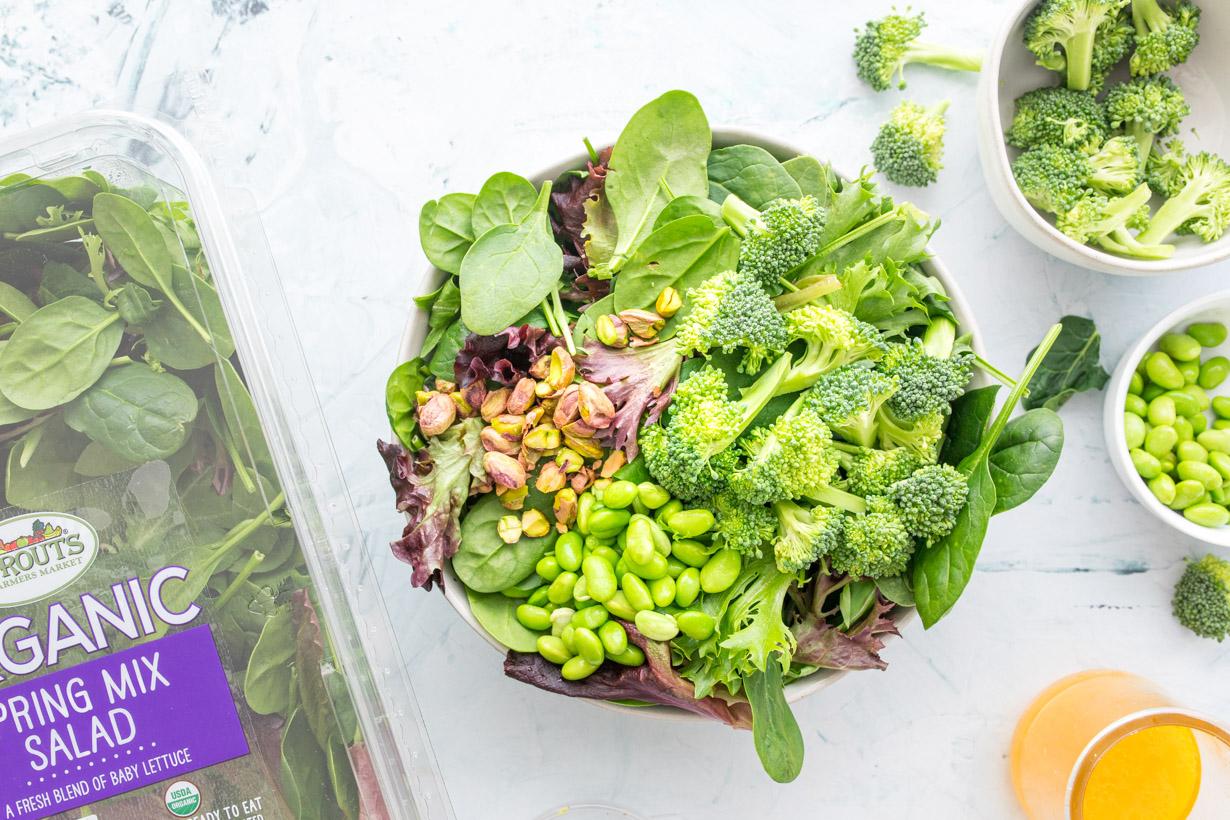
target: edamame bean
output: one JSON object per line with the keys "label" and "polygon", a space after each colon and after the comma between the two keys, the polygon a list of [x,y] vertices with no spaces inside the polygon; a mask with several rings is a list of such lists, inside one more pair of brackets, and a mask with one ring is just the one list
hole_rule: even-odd
{"label": "edamame bean", "polygon": [[570,654],[575,656],[576,652],[575,641],[574,642],[576,628],[569,623],[560,631],[559,637]]}
{"label": "edamame bean", "polygon": [[604,603],[604,607],[613,615],[617,618],[628,621],[633,619],[637,610],[631,606],[623,590],[616,592],[614,596]]}
{"label": "edamame bean", "polygon": [[582,567],[589,596],[595,600],[601,602],[609,601],[618,589],[618,582],[612,566],[605,558],[596,555],[592,555],[584,560]]}
{"label": "edamame bean", "polygon": [[701,589],[707,593],[718,593],[726,590],[736,581],[742,567],[740,555],[735,551],[723,548],[717,551],[700,570],[700,579]]}
{"label": "edamame bean", "polygon": [[602,500],[603,505],[611,509],[622,509],[631,505],[638,492],[637,486],[632,481],[618,480],[613,482],[603,491]]}
{"label": "edamame bean", "polygon": [[672,555],[683,563],[696,568],[702,567],[709,559],[709,548],[697,541],[689,539],[675,540],[672,549]]}
{"label": "edamame bean", "polygon": [[615,572],[617,578],[622,578],[623,575],[629,571],[627,563],[623,557],[621,556],[614,566]]}
{"label": "edamame bean", "polygon": [[1192,480],[1199,481],[1207,491],[1221,487],[1223,479],[1216,469],[1205,463],[1194,461],[1180,461],[1175,468],[1177,476],[1183,480]]}
{"label": "edamame bean", "polygon": [[1125,412],[1124,417],[1125,440],[1129,449],[1139,448],[1143,445],[1146,435],[1146,430],[1145,423],[1140,416],[1132,412]]}
{"label": "edamame bean", "polygon": [[624,652],[617,655],[609,655],[608,659],[618,664],[630,667],[635,667],[643,665],[645,661],[645,657],[641,649],[633,645],[629,645]]}
{"label": "edamame bean", "polygon": [[1212,399],[1211,404],[1213,411],[1219,418],[1230,419],[1230,396],[1217,396]]}
{"label": "edamame bean", "polygon": [[713,526],[715,522],[714,516],[709,510],[700,508],[678,511],[667,518],[667,526],[677,535],[682,538],[695,538],[709,531]]}
{"label": "edamame bean", "polygon": [[657,510],[654,516],[655,520],[661,526],[665,527],[667,518],[671,515],[683,509],[683,503],[678,499],[672,499]]}
{"label": "edamame bean", "polygon": [[697,640],[705,640],[713,634],[715,627],[715,620],[705,612],[692,610],[680,613],[675,618],[679,630],[686,635]]}
{"label": "edamame bean", "polygon": [[1166,389],[1157,384],[1151,383],[1146,384],[1141,394],[1142,398],[1147,402],[1166,392]]}
{"label": "edamame bean", "polygon": [[[1147,452],[1141,449],[1134,449],[1129,452],[1130,458],[1135,468],[1140,475],[1147,480],[1155,477],[1162,472],[1161,464],[1158,458]],[[711,591],[702,585],[706,592]]]}
{"label": "edamame bean", "polygon": [[1215,419],[1212,423],[1212,428],[1215,430],[1230,430],[1230,419]]}
{"label": "edamame bean", "polygon": [[622,654],[628,647],[628,641],[626,631],[620,623],[613,621],[609,621],[601,626],[597,631],[598,636],[607,655],[612,656]]}
{"label": "edamame bean", "polygon": [[667,558],[667,576],[673,579],[677,579],[688,567],[677,559],[672,556]]}
{"label": "edamame bean", "polygon": [[1174,427],[1168,426],[1159,426],[1151,429],[1146,435],[1144,447],[1145,451],[1159,458],[1173,450],[1178,441],[1178,435]]}
{"label": "edamame bean", "polygon": [[603,540],[615,538],[627,527],[631,518],[631,514],[625,510],[610,509],[605,507],[591,512],[588,523],[590,532]]}
{"label": "edamame bean", "polygon": [[1177,416],[1189,416],[1194,414],[1200,412],[1200,404],[1196,397],[1182,390],[1176,390],[1167,392],[1153,401],[1159,401],[1163,398],[1169,399],[1173,404]]}
{"label": "edamame bean", "polygon": [[601,558],[613,567],[620,560],[620,554],[610,547],[605,545],[601,545],[591,549],[590,555]]}
{"label": "edamame bean", "polygon": [[636,513],[644,515],[649,515],[652,511],[642,503],[638,494],[638,496],[634,498],[631,506],[633,511]]}
{"label": "edamame bean", "polygon": [[1209,502],[1192,505],[1183,510],[1184,517],[1201,526],[1213,528],[1223,526],[1230,522],[1230,511],[1218,504]]}
{"label": "edamame bean", "polygon": [[669,557],[672,549],[671,538],[661,526],[651,519],[645,519],[649,521],[653,538],[654,547],[657,552],[665,557]]}
{"label": "edamame bean", "polygon": [[[569,625],[571,621],[571,617],[575,614],[575,609],[568,607],[559,606],[551,612],[551,631],[553,636],[559,637],[565,627]],[[554,606],[554,604],[548,604]]]}
{"label": "edamame bean", "polygon": [[1202,346],[1196,339],[1185,333],[1171,332],[1163,335],[1158,342],[1158,347],[1176,361],[1188,361],[1199,359],[1202,351]]}
{"label": "edamame bean", "polygon": [[594,673],[599,667],[599,665],[590,663],[580,656],[569,658],[561,667],[561,675],[565,680],[576,681],[586,678]]}
{"label": "edamame bean", "polygon": [[1226,453],[1230,454],[1230,432],[1223,429],[1215,429],[1213,430],[1207,430],[1199,434],[1196,439],[1206,450]]}
{"label": "edamame bean", "polygon": [[562,639],[556,636],[545,635],[537,637],[536,646],[540,655],[553,664],[560,665],[564,664],[572,657],[572,653],[568,650]]}
{"label": "edamame bean", "polygon": [[667,607],[675,601],[676,588],[675,580],[668,575],[653,581],[649,586],[650,593],[656,607]]}
{"label": "edamame bean", "polygon": [[1223,356],[1216,356],[1208,359],[1201,364],[1199,376],[1196,383],[1205,390],[1209,390],[1219,387],[1230,374],[1230,360]]}
{"label": "edamame bean", "polygon": [[1182,441],[1178,444],[1175,452],[1179,462],[1189,461],[1207,463],[1209,454],[1205,448],[1195,441]]}
{"label": "edamame bean", "polygon": [[1222,344],[1227,338],[1227,328],[1220,322],[1201,322],[1189,325],[1186,329],[1186,333],[1204,347],[1216,347]]}
{"label": "edamame bean", "polygon": [[1182,388],[1185,383],[1185,379],[1169,355],[1162,351],[1156,351],[1148,356],[1146,360],[1146,374],[1153,383],[1165,390]]}
{"label": "edamame bean", "polygon": [[700,570],[694,567],[688,567],[676,580],[676,589],[675,600],[677,604],[683,607],[690,607],[700,594]]}
{"label": "edamame bean", "polygon": [[602,606],[592,606],[577,611],[569,621],[575,627],[583,627],[592,630],[596,630],[609,619],[609,612]]}
{"label": "edamame bean", "polygon": [[578,575],[574,572],[566,571],[561,573],[548,587],[548,600],[558,605],[563,605],[572,599],[575,586],[578,581]]}
{"label": "edamame bean", "polygon": [[648,587],[642,579],[630,572],[624,575],[621,580],[621,588],[628,604],[634,611],[650,610],[654,608],[653,598]]}
{"label": "edamame bean", "polygon": [[1208,492],[1208,499],[1213,503],[1225,506],[1230,498],[1230,493],[1227,492],[1227,488],[1225,484],[1221,488]]}
{"label": "edamame bean", "polygon": [[534,606],[543,606],[549,603],[547,586],[541,586],[533,592],[527,600],[527,603]]}
{"label": "edamame bean", "polygon": [[1125,401],[1125,411],[1141,417],[1142,419],[1147,416],[1148,408],[1148,404],[1142,397],[1135,395],[1129,395]]}
{"label": "edamame bean", "polygon": [[601,664],[605,657],[605,651],[600,640],[594,631],[585,627],[576,627],[573,636],[573,642],[578,655],[590,663],[596,665]]}
{"label": "edamame bean", "polygon": [[1142,376],[1139,372],[1134,372],[1131,377],[1129,383],[1129,394],[1139,396],[1143,389],[1144,384]]}
{"label": "edamame bean", "polygon": [[[540,559],[535,566],[536,573],[549,583],[555,580],[562,570],[557,558],[553,555],[547,555]],[[557,550],[559,540],[563,540],[562,537],[557,541],[556,548]]]}
{"label": "edamame bean", "polygon": [[573,530],[560,535],[557,539],[554,548],[554,556],[560,568],[565,571],[574,572],[580,568],[582,562],[583,544],[582,536],[577,531]]}
{"label": "edamame bean", "polygon": [[1210,452],[1208,458],[1208,463],[1212,466],[1222,475],[1224,480],[1230,481],[1230,455],[1219,452]]}
{"label": "edamame bean", "polygon": [[1147,482],[1147,485],[1156,498],[1164,505],[1168,506],[1173,503],[1175,496],[1175,483],[1169,475],[1162,473]]}
{"label": "edamame bean", "polygon": [[1200,368],[1198,360],[1176,362],[1176,367],[1183,377],[1186,384],[1195,384],[1198,380]]}
{"label": "edamame bean", "polygon": [[651,510],[656,510],[671,500],[670,494],[663,488],[656,484],[646,481],[637,485],[637,489],[638,497],[645,506]]}
{"label": "edamame bean", "polygon": [[580,608],[587,604],[593,605],[592,597],[588,594],[588,582],[585,576],[581,575],[578,579],[575,584],[572,591],[572,597],[577,604],[577,607]]}
{"label": "edamame bean", "polygon": [[655,553],[651,523],[650,519],[641,515],[633,515],[629,522],[626,535],[625,560],[637,564],[647,564]]}
{"label": "edamame bean", "polygon": [[635,620],[636,627],[644,635],[651,640],[668,641],[676,637],[679,633],[679,628],[675,620],[671,615],[650,610],[642,610],[637,613]]}
{"label": "edamame bean", "polygon": [[1190,423],[1184,416],[1177,418],[1173,427],[1176,433],[1178,442],[1193,441],[1195,436]]}
{"label": "edamame bean", "polygon": [[594,507],[597,502],[595,497],[592,492],[587,491],[581,495],[578,501],[578,508],[576,522],[576,528],[581,534],[586,536],[590,534],[589,522],[589,518]]}
{"label": "edamame bean", "polygon": [[515,611],[515,616],[522,626],[535,631],[547,631],[551,626],[551,614],[541,607],[527,604],[520,604]]}
{"label": "edamame bean", "polygon": [[1175,497],[1168,506],[1173,509],[1181,510],[1200,501],[1205,496],[1205,487],[1201,482],[1193,480],[1185,480],[1175,483]]}
{"label": "edamame bean", "polygon": [[1197,413],[1182,419],[1187,425],[1181,425],[1177,419],[1176,424],[1176,430],[1180,430],[1183,426],[1190,428],[1193,437],[1208,428],[1208,418],[1202,413]]}
{"label": "edamame bean", "polygon": [[1211,400],[1206,391],[1198,385],[1193,383],[1185,385],[1181,391],[1196,399],[1198,411],[1202,412],[1210,407]]}
{"label": "edamame bean", "polygon": [[643,579],[651,581],[664,577],[668,577],[667,559],[655,551],[651,555],[650,560],[643,564],[633,561],[630,555],[625,556],[625,562],[629,570]]}

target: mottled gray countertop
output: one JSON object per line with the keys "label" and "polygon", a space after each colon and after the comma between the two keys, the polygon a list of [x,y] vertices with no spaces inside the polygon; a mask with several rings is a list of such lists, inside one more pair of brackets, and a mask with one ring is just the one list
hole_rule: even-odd
{"label": "mottled gray countertop", "polygon": [[[1006,769],[1013,722],[1035,693],[1058,676],[1089,667],[1117,667],[1150,675],[1187,704],[1230,715],[1229,690],[1230,648],[1190,637],[1171,620],[1168,596],[1185,558],[1201,546],[1163,527],[1133,502],[1112,471],[1102,441],[1099,394],[1081,395],[1064,408],[1068,441],[1056,476],[1032,504],[994,520],[977,573],[962,603],[940,628],[925,633],[916,622],[885,651],[889,671],[852,675],[795,708],[807,742],[807,764],[796,783],[779,787],[762,775],[749,737],[715,726],[637,719],[540,692],[503,678],[499,656],[453,614],[442,597],[409,590],[406,569],[387,558],[385,544],[401,530],[372,442],[384,432],[382,389],[423,266],[414,223],[421,202],[450,190],[474,190],[494,170],[534,170],[579,150],[581,137],[609,141],[636,107],[669,87],[696,92],[713,122],[764,131],[850,169],[869,161],[866,147],[899,94],[875,95],[855,79],[848,56],[854,26],[888,8],[884,3],[695,3],[559,3],[230,0],[142,4],[136,0],[0,0],[0,125],[7,133],[101,104],[158,115],[187,129],[225,182],[249,188],[257,199],[373,556],[382,568],[388,603],[459,818],[526,818],[571,799],[613,801],[648,815],[716,818],[846,816],[900,818],[1017,816]],[[1093,314],[1103,331],[1107,366],[1162,313],[1221,286],[1230,265],[1160,280],[1112,278],[1059,263],[1027,244],[998,217],[983,184],[975,147],[974,77],[949,75],[913,70],[907,94],[921,100],[951,97],[946,167],[939,184],[910,198],[945,222],[933,244],[974,306],[992,359],[1014,370],[1048,325],[1064,313]],[[1009,3],[931,3],[931,39],[980,44],[988,40]]]}

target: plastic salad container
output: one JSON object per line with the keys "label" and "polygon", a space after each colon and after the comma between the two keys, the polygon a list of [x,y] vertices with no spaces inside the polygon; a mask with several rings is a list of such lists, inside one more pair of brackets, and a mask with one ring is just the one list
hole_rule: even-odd
{"label": "plastic salad container", "polygon": [[5,460],[0,536],[0,817],[447,818],[452,816],[372,573],[363,556],[358,529],[259,224],[235,205],[243,195],[218,196],[200,159],[178,135],[150,119],[96,112],[0,142],[0,456]]}

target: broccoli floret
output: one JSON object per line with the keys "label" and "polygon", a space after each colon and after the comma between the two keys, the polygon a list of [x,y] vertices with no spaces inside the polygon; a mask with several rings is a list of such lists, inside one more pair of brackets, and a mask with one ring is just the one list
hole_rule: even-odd
{"label": "broccoli floret", "polygon": [[911,475],[917,470],[928,463],[913,450],[905,447],[883,450],[835,443],[833,447],[839,451],[848,489],[859,496],[884,495],[892,484]]}
{"label": "broccoli floret", "polygon": [[905,570],[914,551],[914,542],[900,514],[889,499],[877,495],[867,499],[866,513],[846,516],[843,536],[829,555],[830,564],[834,571],[861,577],[882,578],[898,575]]}
{"label": "broccoli floret", "polygon": [[871,146],[871,151],[875,165],[889,181],[902,185],[923,187],[935,181],[942,166],[943,140],[946,128],[944,114],[950,102],[944,101],[929,108],[906,100],[893,110],[889,121],[883,125]]}
{"label": "broccoli floret", "polygon": [[1181,121],[1191,112],[1183,93],[1173,81],[1164,76],[1134,79],[1111,88],[1105,99],[1105,106],[1111,127],[1122,128],[1136,141],[1138,162],[1143,165],[1150,155],[1155,137],[1172,135],[1177,132]]}
{"label": "broccoli floret", "polygon": [[703,366],[680,384],[668,408],[666,424],[652,425],[642,430],[641,444],[649,471],[662,486],[675,496],[688,501],[704,500],[722,490],[729,475],[737,465],[737,454],[730,447],[774,395],[781,380],[789,369],[791,358],[789,353],[783,355],[750,386],[740,391],[740,399],[729,399],[727,382],[721,371],[709,365]]}
{"label": "broccoli floret", "polygon": [[770,507],[745,503],[730,493],[724,491],[713,498],[710,505],[716,520],[714,532],[725,546],[747,556],[758,557],[762,554],[762,547],[774,538],[777,528],[777,518]]}
{"label": "broccoli floret", "polygon": [[981,70],[982,55],[963,52],[951,48],[919,42],[918,38],[926,25],[923,13],[914,16],[894,14],[867,23],[864,29],[857,33],[854,55],[858,76],[878,91],[888,90],[896,74],[898,88],[905,88],[904,67],[910,63],[921,63],[956,70],[977,72]]}
{"label": "broccoli floret", "polygon": [[1147,184],[1143,184],[1127,196],[1111,198],[1099,193],[1090,193],[1083,197],[1070,209],[1057,218],[1056,227],[1071,238],[1083,243],[1094,242],[1106,249],[1123,255],[1147,259],[1164,259],[1173,254],[1175,248],[1145,237],[1152,232],[1152,227],[1138,236],[1133,236],[1127,228],[1139,221],[1142,207],[1146,207],[1151,194]]}
{"label": "broccoli floret", "polygon": [[869,448],[875,443],[878,432],[877,416],[881,406],[890,399],[898,386],[896,379],[870,368],[851,364],[822,375],[805,395],[805,406],[816,410],[833,432],[848,442]]}
{"label": "broccoli floret", "polygon": [[789,272],[819,250],[827,213],[813,196],[805,196],[799,199],[778,199],[762,211],[756,209],[735,195],[729,194],[721,206],[722,217],[742,239],[738,267],[740,271],[755,277],[767,291],[775,295],[783,290],[783,280]]}
{"label": "broccoli floret", "polygon": [[1132,138],[1121,136],[1108,139],[1099,151],[1089,157],[1091,173],[1087,181],[1090,187],[1105,193],[1121,195],[1129,193],[1140,183],[1142,167],[1138,150],[1138,145]]}
{"label": "broccoli floret", "polygon": [[856,318],[849,312],[829,305],[812,303],[787,312],[785,318],[787,333],[791,342],[804,341],[805,351],[794,360],[791,370],[780,386],[779,393],[784,394],[800,391],[812,385],[820,376],[841,366],[865,358],[877,359],[886,346],[881,334],[877,328]]}
{"label": "broccoli floret", "polygon": [[1194,562],[1189,562],[1175,589],[1172,604],[1174,614],[1181,624],[1199,636],[1216,640],[1221,643],[1230,633],[1230,562],[1209,554]]}
{"label": "broccoli floret", "polygon": [[955,526],[958,515],[968,499],[968,486],[966,476],[949,465],[929,465],[918,470],[910,476],[891,485],[887,493],[911,535],[928,542],[936,540],[948,534]]}
{"label": "broccoli floret", "polygon": [[753,504],[762,504],[804,496],[811,487],[829,482],[839,469],[839,453],[832,447],[831,433],[817,412],[812,408],[804,406],[804,398],[800,397],[789,409],[768,426],[756,428],[740,440],[740,445],[748,456],[747,463],[732,474],[729,481],[730,490],[743,501]]}
{"label": "broccoli floret", "polygon": [[681,323],[676,335],[679,352],[685,356],[697,353],[707,355],[711,350],[718,349],[728,353],[738,349],[745,350],[740,369],[745,372],[757,372],[767,359],[780,353],[787,344],[787,326],[769,295],[755,278],[745,273],[727,271],[714,276],[686,292],[691,308]]}
{"label": "broccoli floret", "polygon": [[1139,76],[1158,74],[1186,61],[1199,40],[1198,28],[1200,8],[1184,0],[1180,0],[1167,12],[1158,0],[1131,0],[1132,18],[1135,29],[1136,50],[1131,56],[1129,67],[1132,75]]}
{"label": "broccoli floret", "polygon": [[1015,180],[1021,192],[1030,203],[1041,210],[1054,214],[1065,213],[1086,193],[1090,168],[1087,156],[1080,151],[1057,145],[1045,144],[1036,146],[1022,153],[1014,162],[1012,168]]}
{"label": "broccoli floret", "polygon": [[946,412],[936,411],[925,413],[912,419],[904,419],[892,413],[886,408],[882,408],[877,418],[878,434],[878,445],[881,449],[904,448],[910,449],[920,458],[928,462],[935,462],[943,435]]}
{"label": "broccoli floret", "polygon": [[777,536],[774,542],[774,553],[779,572],[794,573],[804,570],[821,558],[833,552],[840,545],[847,516],[842,510],[821,505],[809,508],[790,501],[780,501],[773,504],[777,525]]}
{"label": "broccoli floret", "polygon": [[924,346],[923,340],[917,339],[910,342],[891,345],[878,364],[878,369],[896,379],[899,386],[884,408],[896,419],[911,421],[932,413],[948,414],[951,403],[964,393],[971,377],[973,354],[965,352],[950,356],[951,347],[939,355],[931,355]]}
{"label": "broccoli floret", "polygon": [[1185,184],[1184,167],[1188,157],[1183,143],[1177,138],[1172,138],[1162,147],[1155,145],[1149,156],[1146,166],[1146,173],[1148,184],[1155,192],[1164,197],[1176,196]]}
{"label": "broccoli floret", "polygon": [[1131,23],[1130,16],[1125,9],[1113,18],[1108,18],[1099,28],[1095,36],[1091,68],[1090,92],[1096,94],[1100,93],[1108,77],[1114,70],[1130,53],[1135,43],[1135,30]]}
{"label": "broccoli floret", "polygon": [[1143,243],[1161,242],[1175,232],[1195,234],[1205,242],[1212,242],[1221,237],[1230,222],[1230,166],[1218,156],[1206,151],[1186,158],[1174,183],[1182,182],[1182,187],[1157,209],[1149,226],[1138,238]]}
{"label": "broccoli floret", "polygon": [[1099,30],[1109,21],[1114,22],[1129,0],[1043,0],[1028,18],[1024,32],[1025,45],[1038,57],[1038,65],[1065,74],[1067,88],[1082,91],[1089,90],[1092,84],[1094,49]]}
{"label": "broccoli floret", "polygon": [[1110,131],[1104,106],[1090,93],[1061,87],[1044,87],[1026,93],[1015,100],[1015,114],[1011,125],[1006,133],[1007,142],[1014,147],[1027,149],[1042,145],[1060,145],[1091,153],[1101,147]]}

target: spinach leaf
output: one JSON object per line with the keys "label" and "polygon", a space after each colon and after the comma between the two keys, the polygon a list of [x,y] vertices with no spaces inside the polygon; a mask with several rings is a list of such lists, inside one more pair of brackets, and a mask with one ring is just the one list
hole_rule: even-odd
{"label": "spinach leaf", "polygon": [[478,593],[467,588],[467,596],[473,616],[487,632],[500,643],[509,649],[520,652],[537,652],[537,634],[524,627],[515,617],[515,610],[520,601],[509,598],[499,593]]}
{"label": "spinach leaf", "polygon": [[563,268],[562,250],[554,240],[547,213],[551,184],[546,181],[530,214],[520,224],[495,226],[478,238],[465,255],[460,267],[461,315],[466,327],[479,335],[492,335],[505,329],[532,310],[557,287]]}
{"label": "spinach leaf", "polygon": [[994,408],[1000,385],[995,384],[967,391],[952,403],[950,416],[940,457],[940,462],[955,466],[976,450],[981,441]]}
{"label": "spinach leaf", "polygon": [[[28,420],[37,415],[37,411],[22,408],[10,401],[4,394],[0,392],[0,425],[8,425]],[[2,358],[3,349],[8,344],[7,340],[0,340],[0,358]]]}
{"label": "spinach leaf", "polygon": [[1021,404],[1028,410],[1041,407],[1057,410],[1070,398],[1078,392],[1102,389],[1111,376],[1100,363],[1101,337],[1092,319],[1068,314],[1060,319],[1063,330],[1039,370],[1028,395]]}
{"label": "spinach leaf", "polygon": [[[449,276],[430,301],[429,306],[428,331],[420,351],[420,357],[428,357],[446,333],[448,329],[459,317],[461,308],[460,291],[454,277]],[[428,306],[420,303],[421,307],[428,308]]]}
{"label": "spinach leaf", "polygon": [[0,233],[19,233],[37,227],[37,218],[46,214],[48,208],[65,205],[67,201],[64,196],[52,188],[38,183],[21,181],[17,185],[0,190]]}
{"label": "spinach leaf", "polygon": [[283,714],[290,708],[291,680],[291,663],[295,657],[296,647],[295,627],[289,604],[279,607],[265,623],[249,660],[243,683],[243,691],[249,707],[257,714]]}
{"label": "spinach leaf", "polygon": [[53,189],[63,196],[69,204],[81,206],[85,205],[92,201],[93,196],[101,191],[109,190],[109,186],[100,174],[88,170],[79,175],[69,175],[61,177],[39,180],[38,184],[44,185]]}
{"label": "spinach leaf", "polygon": [[905,574],[886,578],[876,579],[875,584],[881,596],[895,604],[902,606],[911,607],[915,606],[915,598],[909,578]]}
{"label": "spinach leaf", "polygon": [[833,175],[829,166],[822,164],[812,156],[798,156],[783,162],[782,166],[798,185],[802,195],[810,195],[816,197],[822,205],[827,205],[833,193]]}
{"label": "spinach leaf", "polygon": [[385,402],[386,413],[391,427],[401,443],[412,452],[421,448],[425,443],[417,432],[417,421],[416,417],[417,405],[416,392],[423,389],[425,379],[427,375],[426,366],[422,359],[416,358],[403,363],[393,370],[386,383]]}
{"label": "spinach leaf", "polygon": [[38,309],[16,329],[0,356],[0,392],[17,405],[34,410],[49,409],[72,400],[89,388],[106,370],[122,339],[124,327],[117,312],[107,310],[95,302],[79,296],[70,296]]}
{"label": "spinach leaf", "polygon": [[841,590],[839,596],[839,612],[842,618],[841,629],[848,630],[855,624],[869,611],[876,600],[877,594],[877,583],[869,579],[860,579],[845,585]]}
{"label": "spinach leaf", "polygon": [[198,336],[208,344],[211,340],[210,334],[183,303],[174,287],[173,268],[175,261],[156,223],[146,210],[127,197],[111,193],[99,193],[94,197],[93,210],[95,226],[105,245],[132,279],[143,285],[160,290]]}
{"label": "spinach leaf", "polygon": [[779,198],[798,199],[802,193],[799,185],[792,176],[775,157],[766,150],[758,146],[744,144],[716,149],[709,154],[707,166],[710,199],[720,204],[729,194],[733,193],[756,209],[761,209]]}
{"label": "spinach leaf", "polygon": [[108,447],[95,441],[91,441],[81,452],[74,465],[73,469],[76,474],[85,477],[100,477],[126,471],[140,466],[141,462],[126,459],[118,455]]}
{"label": "spinach leaf", "polygon": [[56,221],[10,236],[16,242],[28,243],[37,242],[65,241],[79,238],[80,232],[92,227],[93,219],[77,219],[66,221]]}
{"label": "spinach leaf", "polygon": [[37,310],[37,306],[22,292],[8,283],[0,280],[0,312],[19,323],[24,321]]}
{"label": "spinach leaf", "polygon": [[727,226],[721,215],[720,206],[711,199],[693,195],[673,198],[661,212],[654,224],[655,231],[663,226],[683,217],[701,214],[708,216],[716,228],[721,228]]}
{"label": "spinach leaf", "polygon": [[[87,439],[66,427],[59,415],[53,415],[30,432],[11,448],[8,455],[4,492],[8,504],[29,509],[39,509],[42,499],[53,493],[58,493],[78,483],[73,478],[73,466]],[[23,454],[29,456],[23,460]]]}
{"label": "spinach leaf", "polygon": [[130,282],[115,292],[115,305],[121,316],[127,324],[141,326],[152,318],[162,303],[152,298],[147,290],[138,284]]}
{"label": "spinach leaf", "polygon": [[474,237],[481,237],[487,230],[500,225],[519,223],[532,211],[537,198],[537,193],[532,183],[519,175],[508,172],[498,172],[488,179],[479,191],[474,204],[472,218],[472,230]]}
{"label": "spinach leaf", "polygon": [[617,273],[650,231],[659,213],[672,198],[687,195],[708,196],[707,160],[713,140],[708,121],[697,99],[690,93],[676,90],[665,93],[636,112],[622,131],[613,148],[604,187],[605,198],[611,207],[618,229],[618,237],[609,266],[610,271]]}
{"label": "spinach leaf", "polygon": [[716,227],[707,215],[697,214],[676,220],[652,232],[637,249],[615,281],[614,302],[616,311],[651,307],[663,289],[672,285],[682,294],[721,271],[732,269],[738,262],[739,241],[728,227]]}
{"label": "spinach leaf", "polygon": [[[101,299],[102,295],[90,279],[71,266],[62,262],[50,261],[44,265],[37,296],[41,304],[45,305],[69,296],[79,296],[96,301]],[[4,267],[2,262],[0,267]]]}
{"label": "spinach leaf", "polygon": [[[453,569],[467,588],[480,593],[498,592],[522,581],[532,573],[537,562],[554,539],[553,533],[537,538],[524,536],[514,544],[506,544],[499,536],[496,529],[499,518],[508,513],[494,494],[487,494],[475,503],[461,521],[461,544],[452,559]],[[550,499],[532,490],[526,501],[526,507],[537,509],[550,516]]]}
{"label": "spinach leaf", "polygon": [[804,757],[804,746],[801,731],[785,697],[781,665],[771,658],[765,670],[744,678],[744,688],[752,709],[754,744],[764,769],[774,781],[782,783],[794,781],[801,771]]}
{"label": "spinach leaf", "polygon": [[429,362],[429,370],[431,374],[442,380],[451,381],[455,378],[454,363],[458,353],[464,345],[469,332],[459,317],[447,327]]}
{"label": "spinach leaf", "polygon": [[342,813],[349,820],[358,820],[361,815],[361,800],[354,772],[345,745],[336,735],[331,737],[324,748],[328,773],[334,799]]}
{"label": "spinach leaf", "polygon": [[167,458],[181,448],[187,439],[198,409],[197,396],[182,379],[169,372],[157,372],[144,363],[132,363],[109,370],[88,390],[66,407],[64,418],[69,426],[106,446],[122,458],[138,462]]}
{"label": "spinach leaf", "polygon": [[994,447],[989,458],[989,467],[997,492],[996,515],[1025,503],[1049,480],[1059,460],[1064,440],[1063,420],[1052,410],[1044,407],[1031,410],[1007,423],[1000,439]]}
{"label": "spinach leaf", "polygon": [[215,386],[222,408],[228,431],[238,447],[247,464],[261,475],[271,477],[277,474],[252,397],[240,376],[228,359],[222,359],[215,364]]}
{"label": "spinach leaf", "polygon": [[475,194],[454,193],[444,195],[440,199],[427,202],[420,211],[419,224],[420,241],[424,252],[431,264],[441,270],[455,274],[460,271],[463,258],[476,238],[471,224],[476,198]]}
{"label": "spinach leaf", "polygon": [[210,340],[203,339],[195,333],[179,311],[164,303],[146,321],[142,329],[151,354],[161,363],[179,370],[191,370],[214,364],[217,359],[230,357],[236,350],[217,291],[211,283],[176,264],[173,271],[173,287],[181,302],[200,324],[208,328],[212,335]]}
{"label": "spinach leaf", "polygon": [[296,709],[290,716],[283,734],[281,746],[281,777],[284,794],[292,816],[300,820],[315,820],[325,817],[325,795],[324,790],[328,777],[324,754],[317,742],[302,710]]}

